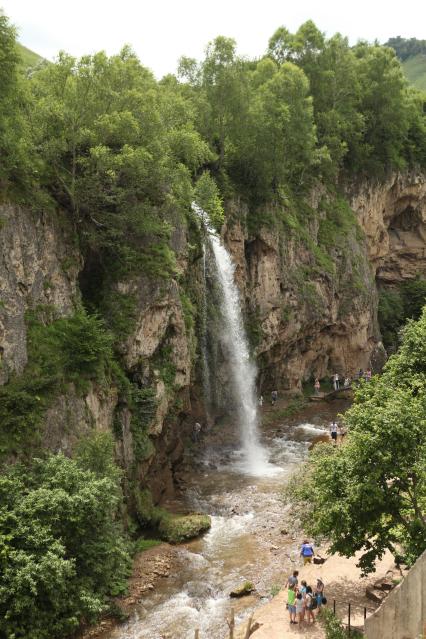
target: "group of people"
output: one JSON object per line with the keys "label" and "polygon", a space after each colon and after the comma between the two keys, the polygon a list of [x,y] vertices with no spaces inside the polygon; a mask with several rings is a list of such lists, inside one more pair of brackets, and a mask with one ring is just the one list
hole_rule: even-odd
{"label": "group of people", "polygon": [[[365,371],[361,368],[352,380],[349,375],[341,376],[337,372],[333,374],[331,380],[332,380],[333,388],[336,391],[342,389],[349,388],[353,382],[363,379],[366,381],[370,381],[372,376],[372,372],[370,368]],[[317,396],[320,394],[321,384],[319,378],[315,378],[314,385],[314,391]]]}
{"label": "group of people", "polygon": [[[277,390],[273,390],[271,393],[271,405],[275,405],[276,402],[278,398],[278,392]],[[263,406],[264,400],[263,395],[260,395],[258,399],[258,404],[261,408]]]}
{"label": "group of people", "polygon": [[290,624],[315,623],[315,611],[320,610],[322,605],[326,605],[327,601],[324,595],[324,582],[318,577],[315,588],[307,584],[306,580],[301,580],[300,585],[298,577],[299,573],[296,569],[288,579],[287,588],[287,607],[290,618]]}

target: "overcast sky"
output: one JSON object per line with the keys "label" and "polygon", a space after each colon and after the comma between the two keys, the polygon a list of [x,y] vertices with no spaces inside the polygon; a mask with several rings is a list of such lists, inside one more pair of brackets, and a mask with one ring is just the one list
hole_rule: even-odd
{"label": "overcast sky", "polygon": [[263,54],[269,38],[278,26],[284,25],[292,31],[308,19],[313,19],[320,29],[330,35],[337,31],[349,37],[352,44],[359,39],[386,41],[389,37],[397,35],[426,39],[426,0],[351,0],[257,0],[115,0],[0,0],[0,6],[18,28],[20,42],[48,59],[53,59],[61,48],[76,57],[103,49],[110,54],[117,53],[124,43],[130,43],[143,63],[154,71],[157,77],[176,70],[176,62],[181,55],[200,58],[207,43],[219,34],[236,38],[239,54],[255,57]]}

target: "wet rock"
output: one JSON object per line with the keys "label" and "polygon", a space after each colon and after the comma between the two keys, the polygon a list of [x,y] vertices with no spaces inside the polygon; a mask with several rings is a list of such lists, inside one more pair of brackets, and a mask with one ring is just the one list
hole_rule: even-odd
{"label": "wet rock", "polygon": [[241,584],[235,588],[230,592],[230,597],[233,598],[239,598],[248,595],[254,591],[255,589],[253,583],[249,581],[246,581]]}

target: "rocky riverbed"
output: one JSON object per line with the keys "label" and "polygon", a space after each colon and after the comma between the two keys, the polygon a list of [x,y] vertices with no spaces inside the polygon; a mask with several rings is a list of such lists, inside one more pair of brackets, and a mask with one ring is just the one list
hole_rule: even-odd
{"label": "rocky riverbed", "polygon": [[[299,562],[300,535],[295,528],[281,499],[282,488],[288,478],[304,460],[312,443],[328,437],[326,430],[331,419],[348,407],[344,401],[338,401],[328,404],[309,404],[296,415],[286,418],[287,402],[279,403],[273,409],[269,406],[264,407],[263,442],[268,451],[271,466],[267,476],[254,477],[241,472],[240,455],[236,446],[234,429],[225,423],[204,434],[200,443],[190,448],[178,477],[180,489],[177,497],[165,505],[170,511],[186,509],[210,514],[213,526],[204,537],[178,546],[161,545],[142,554],[137,558],[129,595],[123,602],[123,609],[131,616],[125,623],[112,627],[105,627],[95,635],[104,639],[193,639],[195,628],[200,628],[201,636],[211,639],[222,639],[227,628],[226,621],[232,604],[239,620],[268,600],[282,583],[285,577]],[[231,591],[246,581],[253,583],[254,591],[246,597],[230,599]]]}

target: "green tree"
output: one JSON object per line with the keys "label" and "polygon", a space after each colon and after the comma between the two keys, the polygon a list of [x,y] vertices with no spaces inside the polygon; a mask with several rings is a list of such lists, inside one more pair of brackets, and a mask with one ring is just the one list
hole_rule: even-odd
{"label": "green tree", "polygon": [[224,214],[223,205],[216,182],[206,170],[201,176],[196,183],[195,192],[195,202],[208,214],[213,226],[219,230],[223,223],[224,219]]}
{"label": "green tree", "polygon": [[407,165],[403,153],[404,142],[409,128],[409,105],[406,81],[400,64],[397,59],[393,50],[379,46],[371,46],[365,43],[360,43],[353,49],[358,61],[358,76],[360,84],[359,104],[358,108],[363,117],[364,123],[363,137],[359,144],[351,145],[348,157],[349,162],[354,169],[361,172],[382,175],[388,170],[393,168],[402,169]]}
{"label": "green tree", "polygon": [[309,167],[314,161],[316,136],[313,115],[312,99],[308,95],[308,81],[302,70],[290,62],[285,62],[270,79],[259,87],[254,105],[255,135],[254,156],[253,161],[257,163],[257,170],[270,192],[275,193],[286,184],[299,186],[303,185],[305,172],[309,176]]}
{"label": "green tree", "polygon": [[[96,446],[98,474],[61,455],[55,455],[43,460],[35,460],[31,467],[13,466],[0,476],[0,562],[2,577],[0,587],[0,632],[1,636],[40,639],[64,636],[76,630],[82,619],[93,621],[105,608],[108,595],[115,595],[123,591],[129,567],[129,560],[124,541],[123,532],[117,516],[121,496],[116,472],[110,462],[100,463],[99,453],[108,458],[112,447]],[[83,456],[85,466],[89,465],[90,453]]]}
{"label": "green tree", "polygon": [[37,168],[33,161],[33,151],[30,141],[25,113],[27,98],[23,80],[19,72],[20,59],[16,44],[16,32],[5,15],[0,13],[0,153],[0,189],[4,192],[9,191],[14,193],[14,197],[21,196],[23,192],[30,189],[31,179],[36,173]]}
{"label": "green tree", "polygon": [[205,59],[202,64],[202,86],[209,109],[208,114],[207,129],[204,133],[218,154],[218,166],[219,170],[223,168],[228,144],[232,138],[244,125],[247,108],[245,89],[245,76],[242,61],[236,57],[236,44],[233,39],[220,36],[208,45]]}
{"label": "green tree", "polygon": [[383,374],[362,385],[356,393],[354,405],[345,413],[344,420],[349,430],[348,440],[345,446],[336,448],[326,444],[316,447],[307,465],[303,486],[295,486],[295,494],[305,503],[304,524],[310,534],[330,537],[332,551],[351,557],[356,551],[363,551],[359,564],[366,573],[374,570],[374,562],[388,549],[397,552],[399,543],[403,546],[407,561],[412,561],[426,549],[426,311],[426,307],[418,322],[410,321],[404,331],[402,344],[397,354],[391,357],[385,367]]}

